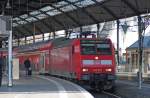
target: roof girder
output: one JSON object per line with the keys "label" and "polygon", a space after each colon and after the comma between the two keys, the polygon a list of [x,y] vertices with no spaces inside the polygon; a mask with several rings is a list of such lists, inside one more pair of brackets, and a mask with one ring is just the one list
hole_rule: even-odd
{"label": "roof girder", "polygon": [[133,6],[135,5],[133,5],[126,0],[122,0],[121,1],[125,3],[123,4],[125,4],[134,12],[135,12],[136,15],[140,15],[140,12]]}
{"label": "roof girder", "polygon": [[[40,10],[36,10],[42,12],[41,13],[46,15],[52,18],[53,18],[53,20],[64,28],[66,28],[61,22],[54,17],[51,16],[45,12],[39,9]],[[48,29],[50,27],[52,31],[55,31],[52,25],[51,26],[47,24],[49,26]],[[29,6],[28,7],[35,10],[37,9],[36,8]],[[38,19],[39,21],[41,20],[39,19]],[[31,14],[30,15],[31,17]],[[32,14],[32,16],[33,16],[33,15]],[[45,24],[45,26],[46,26],[46,25]]]}
{"label": "roof girder", "polygon": [[[46,4],[48,5],[56,10],[60,11],[62,13],[72,20],[74,22],[80,27],[81,25],[81,23],[75,19],[75,18],[70,15],[68,15],[70,14],[61,10],[61,9],[54,6],[50,3],[48,4]],[[39,3],[41,2],[39,1],[33,1]],[[46,5],[45,5],[45,6],[46,6]]]}
{"label": "roof girder", "polygon": [[109,1],[111,0],[106,0],[102,2],[99,2],[95,0],[91,0],[94,2],[99,5],[99,7],[103,8],[104,10],[114,18],[117,20],[118,18],[111,10],[104,5],[104,3],[108,2]]}
{"label": "roof girder", "polygon": [[91,18],[93,22],[94,21],[95,23],[99,23],[99,21],[90,13],[84,8],[86,7],[82,7],[82,8],[67,0],[63,0],[66,2],[72,5],[77,8],[82,10],[82,12],[83,12]]}
{"label": "roof girder", "polygon": [[[27,28],[24,26],[21,27],[30,34],[31,33],[33,32],[31,31]],[[25,37],[26,35],[26,33],[22,33],[24,34]],[[16,24],[20,25],[20,24],[16,22]]]}
{"label": "roof girder", "polygon": [[[39,32],[42,32],[40,28],[38,26],[34,25]],[[31,23],[30,22],[23,18],[19,17],[17,18],[21,18],[20,19],[27,22],[27,23]],[[33,34],[33,32],[31,31],[32,36]],[[32,16],[31,15],[31,17],[32,17]],[[33,23],[32,24],[33,26]]]}
{"label": "roof girder", "polygon": [[54,17],[51,16],[45,12],[41,10],[37,10],[39,11],[43,14],[44,14],[52,18],[54,21],[65,29],[67,28],[63,25],[63,23],[58,20]]}
{"label": "roof girder", "polygon": [[[118,18],[111,10],[104,5],[103,6],[104,2],[99,2],[95,0],[91,0],[94,2],[99,5],[99,7],[103,8],[104,10],[114,18],[117,20]],[[108,1],[110,0],[105,0],[105,2]]]}
{"label": "roof girder", "polygon": [[[56,30],[51,26],[53,25],[50,25],[43,21],[38,18],[37,17],[30,14],[28,15],[36,19],[43,24],[44,24],[44,26],[53,31]],[[39,31],[43,33],[45,33],[41,31],[41,30]]]}
{"label": "roof girder", "polygon": [[[43,24],[45,24],[43,25],[49,29],[50,27],[50,30],[54,31],[54,28],[48,24],[46,22],[42,21],[36,17],[32,15],[28,12],[28,16],[30,16],[36,19],[42,23]],[[35,8],[28,5],[28,9],[29,8],[33,10],[37,10]],[[26,5],[21,5],[24,6]],[[41,33],[41,30],[39,30],[40,31]],[[30,23],[29,21],[28,23]],[[42,33],[43,33],[44,32],[42,32]]]}

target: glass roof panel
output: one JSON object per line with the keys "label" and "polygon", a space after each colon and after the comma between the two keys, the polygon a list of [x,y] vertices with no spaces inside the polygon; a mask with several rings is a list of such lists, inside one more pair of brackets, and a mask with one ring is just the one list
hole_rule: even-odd
{"label": "glass roof panel", "polygon": [[37,11],[30,12],[30,15],[36,15],[42,13],[40,11],[36,10]]}
{"label": "glass roof panel", "polygon": [[48,16],[44,14],[40,14],[34,17],[37,17],[38,19],[42,19],[47,17]]}
{"label": "glass roof panel", "polygon": [[26,14],[19,16],[22,18],[27,18],[29,16]]}
{"label": "glass roof panel", "polygon": [[76,8],[76,7],[72,5],[67,5],[69,6],[65,6],[61,8],[60,9],[65,12],[73,10],[77,9]]}
{"label": "glass roof panel", "polygon": [[16,17],[17,18],[13,18],[13,21],[20,21],[20,18]]}
{"label": "glass roof panel", "polygon": [[53,10],[51,11],[45,12],[51,16],[53,16],[61,13],[61,12],[57,10]]}
{"label": "glass roof panel", "polygon": [[68,3],[64,1],[60,1],[62,2],[59,2],[53,5],[56,7],[61,7],[67,5]]}
{"label": "glass roof panel", "polygon": [[26,24],[28,22],[24,21],[18,21],[18,24]]}
{"label": "glass roof panel", "polygon": [[33,17],[30,17],[25,19],[29,22],[37,21],[37,19]]}
{"label": "glass roof panel", "polygon": [[49,6],[47,6],[40,9],[40,10],[44,11],[48,11],[53,9],[55,9]]}
{"label": "glass roof panel", "polygon": [[85,0],[81,1],[74,4],[77,5],[79,7],[85,7],[89,5],[95,4],[95,2],[91,0]]}

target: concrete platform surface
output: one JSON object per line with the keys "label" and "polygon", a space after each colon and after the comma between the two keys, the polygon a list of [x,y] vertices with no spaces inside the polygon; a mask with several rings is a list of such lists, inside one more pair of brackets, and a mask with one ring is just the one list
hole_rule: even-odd
{"label": "concrete platform surface", "polygon": [[123,80],[117,80],[116,83],[117,88],[116,93],[118,95],[122,97],[120,98],[150,98],[150,92],[149,94],[150,88],[150,84],[148,84],[142,83],[142,87],[143,88],[139,89],[138,84],[139,83],[135,81]]}
{"label": "concrete platform surface", "polygon": [[61,79],[53,77],[47,76],[43,76],[35,75],[37,76],[27,77],[22,77],[18,80],[14,80],[13,83],[13,87],[7,87],[7,83],[6,78],[3,78],[2,86],[0,88],[0,98],[94,98],[89,92],[77,85],[71,82]]}

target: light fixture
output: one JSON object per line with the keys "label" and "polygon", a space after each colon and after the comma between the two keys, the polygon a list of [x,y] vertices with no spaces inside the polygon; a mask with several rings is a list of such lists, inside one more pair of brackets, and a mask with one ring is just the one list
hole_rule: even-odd
{"label": "light fixture", "polygon": [[7,9],[10,9],[11,8],[10,3],[10,1],[8,0],[6,6]]}
{"label": "light fixture", "polygon": [[113,70],[110,68],[104,70],[107,72],[111,72]]}
{"label": "light fixture", "polygon": [[87,72],[89,70],[87,68],[83,68],[82,70],[83,72]]}
{"label": "light fixture", "polygon": [[98,60],[99,59],[97,55],[95,58],[95,60]]}

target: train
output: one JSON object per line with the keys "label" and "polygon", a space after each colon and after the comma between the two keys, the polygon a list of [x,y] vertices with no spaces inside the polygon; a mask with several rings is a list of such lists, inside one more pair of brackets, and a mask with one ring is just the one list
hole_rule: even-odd
{"label": "train", "polygon": [[71,39],[62,37],[61,38],[57,38],[55,39],[42,42],[34,43],[35,44],[26,45],[18,47],[14,47],[13,52],[14,50],[14,57],[19,59],[19,63],[22,68],[23,68],[24,62],[28,57],[31,62],[33,70],[40,73],[50,74],[51,75],[58,76],[73,80],[79,81],[83,81],[88,84],[91,88],[102,90],[102,89],[107,90],[107,89],[112,90],[115,88],[115,81],[116,77],[115,72],[116,67],[115,58],[115,50],[113,45],[110,39],[106,38],[75,38]]}

